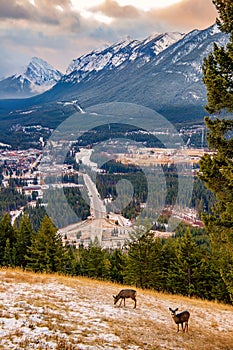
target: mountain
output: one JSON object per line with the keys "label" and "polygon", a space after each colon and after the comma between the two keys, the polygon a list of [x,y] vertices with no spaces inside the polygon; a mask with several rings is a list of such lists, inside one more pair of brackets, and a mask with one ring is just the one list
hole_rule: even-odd
{"label": "mountain", "polygon": [[[75,69],[70,73],[63,76],[61,80],[44,98],[60,98],[58,97],[77,99],[84,108],[96,104],[116,101],[137,103],[153,109],[164,114],[174,122],[183,122],[202,118],[206,113],[203,107],[206,103],[206,90],[202,80],[202,66],[204,57],[212,50],[214,41],[220,45],[226,45],[229,37],[220,31],[216,25],[204,30],[195,30],[175,41],[156,54],[150,56],[145,54],[136,56],[135,60],[130,60],[131,56],[118,66],[113,68],[111,62],[102,69],[92,69],[84,78],[80,79],[83,69]],[[115,56],[110,60],[113,61]],[[143,52],[139,50],[136,52]]]}
{"label": "mountain", "polygon": [[[215,24],[204,30],[195,30],[184,36],[177,33],[173,35],[173,40],[168,41],[167,38],[172,36],[168,34],[155,37],[151,41],[147,39],[139,43],[134,41],[124,42],[108,47],[101,51],[95,52],[73,61],[60,81],[49,91],[35,99],[36,103],[41,103],[51,101],[68,101],[77,100],[84,109],[99,103],[106,103],[115,101],[137,103],[162,113],[170,120],[175,123],[183,123],[196,120],[201,121],[206,113],[204,109],[206,102],[206,90],[202,80],[202,68],[203,60],[213,48],[214,41],[220,45],[226,45],[229,39],[228,35],[221,32]],[[167,43],[156,51],[151,48],[160,48],[161,40]]]}
{"label": "mountain", "polygon": [[62,76],[62,73],[55,69],[45,61],[37,57],[33,57],[23,73],[17,74],[14,75],[1,80],[0,83],[0,98],[8,98],[21,97],[21,98],[30,96],[41,93],[49,89],[53,86],[59,81]]}
{"label": "mountain", "polygon": [[156,34],[141,41],[137,40],[132,40],[129,38],[112,45],[102,50],[97,50],[93,51],[89,54],[85,55],[73,60],[67,69],[64,81],[74,83],[78,83],[84,80],[91,80],[94,73],[105,72],[125,67],[132,62],[136,61],[138,67],[143,65],[150,61],[160,53],[176,42],[184,37],[184,34],[176,32],[174,33]]}
{"label": "mountain", "polygon": [[177,33],[169,33],[153,36],[142,41],[128,39],[103,49],[94,51],[89,54],[73,60],[69,66],[65,75],[49,90],[44,93],[25,100],[11,101],[0,101],[0,109],[1,129],[8,130],[13,126],[19,124],[35,125],[40,124],[47,127],[55,128],[65,119],[75,112],[80,110],[84,112],[89,108],[102,103],[119,102],[129,102],[147,107],[160,113],[177,127],[203,123],[203,117],[207,114],[204,108],[206,101],[206,90],[202,80],[202,69],[203,59],[211,52],[214,43],[223,46],[228,42],[229,36],[221,32],[215,24],[204,30],[195,30],[185,35]]}

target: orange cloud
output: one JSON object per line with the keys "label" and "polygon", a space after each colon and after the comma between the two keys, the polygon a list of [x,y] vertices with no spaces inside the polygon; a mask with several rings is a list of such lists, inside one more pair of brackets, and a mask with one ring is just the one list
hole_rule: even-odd
{"label": "orange cloud", "polygon": [[163,30],[179,30],[188,31],[194,29],[194,28],[203,29],[213,24],[217,16],[217,12],[211,0],[184,0],[178,3],[162,9],[153,9],[147,12],[144,12],[139,10],[133,6],[121,6],[114,0],[105,0],[104,3],[89,10],[95,12],[101,12],[105,15],[113,18],[117,21],[116,25],[120,25],[119,21],[132,20],[139,20],[141,26],[144,20],[144,25],[149,24],[153,27],[157,27]]}
{"label": "orange cloud", "polygon": [[136,18],[141,15],[140,14],[140,10],[136,9],[135,7],[130,5],[125,6],[121,6],[116,2],[118,1],[110,0],[105,0],[105,2],[104,3],[100,5],[90,9],[90,11],[95,12],[101,12],[107,16],[115,18]]}
{"label": "orange cloud", "polygon": [[214,23],[217,16],[218,15],[214,5],[213,6],[212,0],[184,0],[180,2],[165,9],[153,10],[150,14],[151,18],[157,21],[163,21],[168,27],[173,28],[180,28],[183,30],[190,30],[195,28],[202,29],[206,28]]}

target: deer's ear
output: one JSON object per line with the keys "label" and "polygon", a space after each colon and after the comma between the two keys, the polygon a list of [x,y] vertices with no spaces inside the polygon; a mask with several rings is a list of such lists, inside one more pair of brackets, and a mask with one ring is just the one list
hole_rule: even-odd
{"label": "deer's ear", "polygon": [[176,307],[175,312],[178,311],[178,307],[177,309]]}
{"label": "deer's ear", "polygon": [[172,311],[172,310],[169,306],[169,311],[173,312]]}
{"label": "deer's ear", "polygon": [[115,298],[117,297],[113,295],[114,300]]}

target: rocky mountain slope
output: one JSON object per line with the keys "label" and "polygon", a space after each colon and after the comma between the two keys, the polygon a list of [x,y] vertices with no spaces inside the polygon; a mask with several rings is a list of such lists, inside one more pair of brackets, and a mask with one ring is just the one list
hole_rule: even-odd
{"label": "rocky mountain slope", "polygon": [[64,76],[60,82],[48,94],[49,97],[58,96],[68,98],[72,96],[77,98],[81,105],[86,106],[114,101],[129,102],[143,105],[162,113],[173,120],[188,120],[203,117],[204,113],[204,106],[206,102],[206,90],[202,80],[202,66],[204,57],[212,50],[214,41],[221,45],[225,45],[229,39],[224,33],[223,35],[215,25],[203,31],[195,30],[169,46],[153,57],[147,63],[141,64],[141,56],[132,61],[128,61],[114,69],[95,71],[84,81],[78,82],[75,78],[80,74],[76,70],[69,74]]}
{"label": "rocky mountain slope", "polygon": [[[113,305],[113,294],[117,294],[123,286],[114,284],[81,278],[73,278],[55,275],[36,274],[19,270],[1,269],[0,320],[0,348],[24,350],[38,349],[99,350],[108,350],[112,349],[123,350],[169,350],[174,349],[191,350],[232,350],[233,334],[232,326],[233,310],[232,306],[214,303],[172,295],[137,289],[137,308],[133,310],[134,302],[130,299],[126,299],[126,306]],[[189,310],[190,314],[189,333],[177,332],[177,328],[170,314],[169,307]]]}
{"label": "rocky mountain slope", "polygon": [[[107,103],[115,101],[139,104],[148,107],[161,113],[173,122],[201,121],[206,113],[204,107],[206,100],[206,90],[202,80],[202,68],[203,60],[212,49],[214,42],[225,46],[229,37],[223,33],[215,25],[205,30],[195,30],[166,46],[155,54],[147,56],[144,50],[144,55],[140,55],[140,50],[135,51],[135,42],[121,44],[117,54],[111,57],[114,46],[103,51],[85,56],[72,62],[63,78],[48,92],[35,98],[34,102],[39,103],[51,101],[64,101],[77,100],[84,108],[101,103]],[[118,58],[120,51],[125,60]],[[123,52],[130,47],[128,55]],[[113,62],[118,62],[114,67]],[[131,60],[132,56],[136,59]],[[114,61],[117,56],[118,60]]]}
{"label": "rocky mountain slope", "polygon": [[173,33],[166,33],[153,35],[141,41],[128,38],[103,49],[97,50],[73,60],[67,69],[66,74],[63,80],[65,82],[78,83],[87,80],[92,80],[95,73],[106,73],[107,71],[120,70],[127,66],[132,62],[136,61],[138,67],[142,66],[150,61],[160,53],[165,50],[171,45],[180,40],[185,36],[183,34],[175,32]]}

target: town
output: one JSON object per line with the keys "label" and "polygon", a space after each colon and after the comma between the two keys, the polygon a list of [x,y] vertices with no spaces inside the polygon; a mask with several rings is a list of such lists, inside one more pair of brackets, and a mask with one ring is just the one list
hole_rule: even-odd
{"label": "town", "polygon": [[[133,221],[124,217],[119,210],[116,211],[108,209],[108,204],[112,201],[110,197],[101,199],[95,184],[89,175],[84,173],[88,167],[93,174],[105,171],[98,168],[98,164],[91,159],[95,149],[85,148],[79,148],[78,152],[71,151],[75,163],[52,164],[46,161],[47,157],[47,151],[35,149],[19,150],[11,150],[8,146],[0,150],[1,158],[0,165],[2,169],[2,187],[8,187],[11,180],[14,179],[17,191],[24,194],[27,198],[28,205],[35,206],[38,202],[47,209],[47,205],[44,199],[44,194],[53,189],[76,188],[80,190],[82,194],[87,193],[85,199],[90,208],[89,216],[82,220],[78,217],[69,224],[63,227],[59,227],[59,231],[63,238],[64,244],[72,244],[77,246],[81,243],[86,247],[97,237],[98,239],[105,248],[118,248],[123,246],[134,226]],[[178,150],[174,149],[148,148],[127,146],[127,153],[118,153],[114,156],[116,161],[126,165],[134,165],[148,167],[158,166],[166,164],[169,166],[175,163],[179,164],[188,163],[190,172],[187,172],[181,175],[195,176],[197,169],[197,165],[200,157],[209,150],[202,148],[192,148],[184,147]],[[202,222],[197,218],[197,214],[194,209],[189,208],[185,208],[181,211],[172,214],[178,219],[197,226],[202,226]],[[22,207],[10,213],[12,218],[12,223],[23,212],[24,208]],[[155,230],[155,235],[165,237],[173,234],[173,232],[159,231]],[[75,175],[79,179],[78,183],[71,180],[63,181],[64,177],[73,179]],[[112,154],[105,151],[105,159],[111,159]],[[141,208],[146,205],[141,202]],[[82,167],[77,167],[77,164],[82,165]],[[46,182],[46,178],[51,179]]]}

